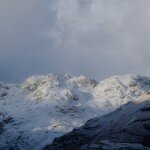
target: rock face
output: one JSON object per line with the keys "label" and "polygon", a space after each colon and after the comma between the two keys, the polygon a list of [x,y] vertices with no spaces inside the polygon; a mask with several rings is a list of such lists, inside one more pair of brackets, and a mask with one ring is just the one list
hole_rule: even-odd
{"label": "rock face", "polygon": [[139,101],[131,103],[131,102],[122,106],[115,111],[106,115],[89,120],[86,124],[79,128],[74,130],[68,134],[65,135],[59,138],[54,139],[53,143],[52,144],[45,147],[45,150],[67,150],[74,149],[72,150],[83,149],[115,149],[117,150],[125,148],[136,149],[150,149],[150,99],[140,99]]}
{"label": "rock face", "polygon": [[13,122],[13,118],[9,116],[10,117],[3,115],[5,114],[0,114],[0,133],[1,135],[4,130],[4,126],[9,123]]}
{"label": "rock face", "polygon": [[137,75],[114,76],[98,83],[94,80],[84,76],[77,77],[69,74],[65,75],[59,74],[47,74],[49,75],[37,76],[33,76],[28,78],[24,83],[20,85],[16,85],[0,83],[0,114],[4,114],[6,118],[13,118],[13,121],[11,121],[2,125],[1,120],[0,122],[1,124],[0,149],[20,149],[18,150],[31,149],[40,150],[48,144],[52,142],[54,138],[61,136],[71,131],[75,128],[82,126],[88,120],[92,118],[104,115],[113,111],[119,107],[129,102],[133,102],[134,103],[140,99],[144,99],[144,97],[148,97],[148,93],[150,92],[150,78],[145,77]]}

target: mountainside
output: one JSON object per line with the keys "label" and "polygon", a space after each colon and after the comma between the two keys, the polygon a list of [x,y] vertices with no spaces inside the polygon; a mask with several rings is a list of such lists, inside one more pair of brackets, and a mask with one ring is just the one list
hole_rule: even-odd
{"label": "mountainside", "polygon": [[141,99],[135,102],[130,102],[120,107],[115,111],[106,115],[89,120],[85,125],[79,128],[72,131],[72,132],[54,140],[53,144],[45,147],[45,150],[68,150],[73,149],[71,150],[100,149],[111,149],[116,150],[125,149],[146,149],[146,150],[150,149],[150,95],[146,95],[148,96],[141,97]]}
{"label": "mountainside", "polygon": [[86,121],[90,119],[95,117],[100,116],[113,111],[117,108],[129,102],[135,103],[142,97],[150,92],[150,78],[137,75],[114,76],[114,77],[105,80],[98,83],[96,81],[83,76],[78,77],[67,74],[68,75],[54,74],[51,74],[43,76],[34,76],[27,79],[23,84],[19,85],[0,83],[0,149],[36,149],[36,150],[44,148],[48,144],[52,142],[54,138],[61,136],[66,133],[70,132],[73,129],[83,125]]}

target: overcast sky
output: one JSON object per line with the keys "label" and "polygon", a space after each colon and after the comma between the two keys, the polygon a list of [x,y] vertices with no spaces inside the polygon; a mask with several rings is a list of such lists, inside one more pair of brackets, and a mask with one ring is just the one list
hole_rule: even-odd
{"label": "overcast sky", "polygon": [[70,73],[76,75],[80,75],[82,74],[99,80],[113,75],[131,73],[136,73],[150,76],[150,0],[0,0],[0,81],[13,82],[21,82],[29,76],[34,75],[46,74],[51,72]]}

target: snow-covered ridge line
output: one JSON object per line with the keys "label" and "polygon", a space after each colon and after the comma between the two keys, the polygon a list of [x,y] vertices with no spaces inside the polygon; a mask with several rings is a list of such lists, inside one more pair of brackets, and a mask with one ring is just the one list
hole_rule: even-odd
{"label": "snow-covered ridge line", "polygon": [[20,85],[15,85],[0,83],[0,112],[8,117],[13,118],[13,122],[9,123],[4,126],[5,130],[0,137],[0,149],[8,148],[8,147],[13,149],[17,147],[19,149],[33,149],[38,150],[43,148],[47,144],[51,143],[54,138],[62,135],[70,131],[74,128],[78,127],[82,125],[88,120],[94,117],[100,116],[104,114],[108,113],[114,110],[124,104],[130,102],[135,102],[140,97],[145,96],[149,93],[150,89],[150,78],[138,75],[134,75],[116,76],[109,78],[98,83],[95,80],[82,76],[77,77],[72,75],[52,74],[40,76],[33,76],[24,81],[24,83]]}
{"label": "snow-covered ridge line", "polygon": [[[95,87],[93,92],[94,98],[98,102],[101,98],[101,102],[99,106],[100,107],[102,106],[105,110],[106,111],[108,107],[112,111],[121,105],[122,105],[129,101],[136,100],[139,96],[147,93],[150,92],[150,78],[139,75],[127,74],[128,75],[115,76],[106,79],[102,81]],[[102,105],[103,104],[105,105]],[[107,108],[104,108],[105,107]]]}
{"label": "snow-covered ridge line", "polygon": [[68,90],[68,94],[72,92],[70,91],[74,88],[86,88],[90,90],[90,89],[94,88],[97,84],[97,83],[95,80],[88,78],[84,76],[75,77],[75,76],[68,74],[64,75],[60,74],[47,74],[49,75],[41,76],[33,76],[27,79],[22,85],[22,89],[23,89],[29,92],[32,92],[35,99],[48,99],[50,95],[49,91],[52,90],[58,90],[67,88]]}

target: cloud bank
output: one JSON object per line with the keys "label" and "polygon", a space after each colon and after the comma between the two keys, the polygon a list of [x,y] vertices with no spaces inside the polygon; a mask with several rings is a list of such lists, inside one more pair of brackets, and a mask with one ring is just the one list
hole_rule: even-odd
{"label": "cloud bank", "polygon": [[19,82],[23,80],[28,76],[36,74],[45,74],[51,72],[55,72],[70,73],[78,75],[83,74],[98,79],[102,79],[113,75],[131,73],[145,74],[149,75],[150,69],[150,58],[149,60],[150,52],[150,41],[149,43],[150,35],[150,8],[149,10],[150,1],[132,0],[121,1],[119,0],[53,0],[28,0],[24,1],[16,0],[11,1],[7,0],[1,0],[0,3],[0,81]]}

